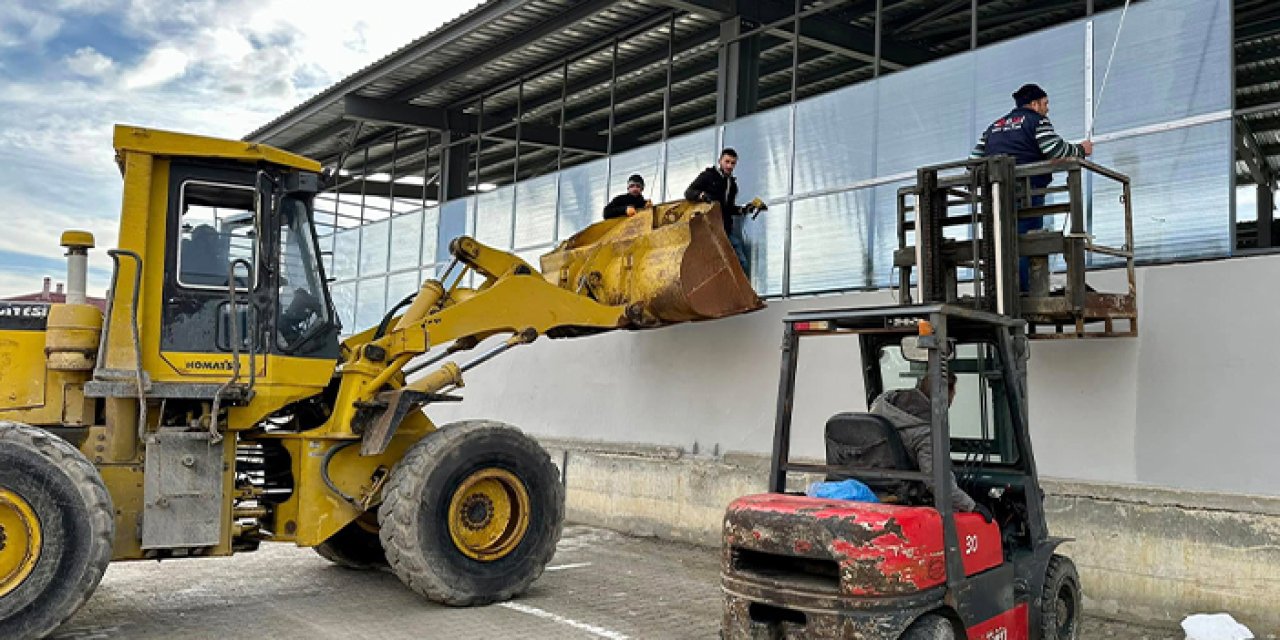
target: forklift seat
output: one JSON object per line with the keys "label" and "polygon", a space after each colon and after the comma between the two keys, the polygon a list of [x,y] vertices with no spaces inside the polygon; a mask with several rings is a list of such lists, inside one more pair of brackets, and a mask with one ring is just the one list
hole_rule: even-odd
{"label": "forklift seat", "polygon": [[[911,471],[916,470],[898,432],[888,420],[881,416],[869,413],[844,412],[832,416],[826,423],[825,432],[826,464],[869,469],[902,470]],[[853,477],[863,482],[879,496],[894,496],[903,501],[914,501],[922,495],[924,489],[917,482],[889,479],[857,478],[855,473],[830,472],[827,481],[837,481]]]}

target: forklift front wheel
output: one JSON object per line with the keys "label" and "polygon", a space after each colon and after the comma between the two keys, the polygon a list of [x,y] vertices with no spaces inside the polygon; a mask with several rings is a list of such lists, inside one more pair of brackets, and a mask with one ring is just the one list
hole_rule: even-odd
{"label": "forklift front wheel", "polygon": [[1067,557],[1054,554],[1048,565],[1043,595],[1041,616],[1042,628],[1040,637],[1046,640],[1076,640],[1079,635],[1079,629],[1082,616],[1082,602],[1079,577],[1073,562]]}
{"label": "forklift front wheel", "polygon": [[487,421],[466,421],[446,426],[416,442],[391,472],[379,511],[380,535],[390,566],[405,584],[433,601],[454,606],[476,606],[506,600],[523,592],[540,575],[554,553],[563,526],[564,494],[557,469],[544,449],[535,441],[509,425]]}
{"label": "forklift front wheel", "polygon": [[950,620],[943,616],[935,613],[928,613],[917,619],[901,636],[899,640],[955,640],[955,629]]}

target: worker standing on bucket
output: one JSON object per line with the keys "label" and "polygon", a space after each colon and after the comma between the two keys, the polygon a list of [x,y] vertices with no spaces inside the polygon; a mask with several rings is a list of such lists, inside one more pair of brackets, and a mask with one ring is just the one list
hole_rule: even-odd
{"label": "worker standing on bucket", "polygon": [[628,179],[626,193],[616,196],[603,209],[603,219],[609,219],[632,216],[640,209],[651,207],[653,203],[643,196],[644,182],[643,177],[638,174],[633,174]]}
{"label": "worker standing on bucket", "polygon": [[[1045,160],[1072,157],[1081,158],[1091,155],[1094,146],[1089,139],[1077,144],[1070,143],[1057,134],[1048,118],[1049,100],[1046,92],[1036,84],[1025,84],[1014,93],[1015,109],[992,124],[985,130],[970,155],[975,158],[997,155],[1010,155],[1017,164],[1028,164]],[[1018,230],[1020,234],[1043,228],[1043,217],[1019,219]],[[1019,269],[1021,291],[1026,292],[1029,288],[1029,260],[1021,257]],[[1030,177],[1031,189],[1043,189],[1052,182],[1051,174]],[[1037,207],[1045,205],[1045,196],[1041,194],[1031,196],[1031,207]]]}
{"label": "worker standing on bucket", "polygon": [[732,148],[725,148],[721,152],[716,166],[707,168],[696,177],[686,190],[685,195],[686,200],[696,202],[716,202],[720,204],[722,218],[729,241],[745,273],[750,274],[742,222],[735,222],[733,218],[768,209],[758,198],[742,208],[737,207],[735,202],[738,191],[736,180],[733,175],[738,159],[738,153]]}

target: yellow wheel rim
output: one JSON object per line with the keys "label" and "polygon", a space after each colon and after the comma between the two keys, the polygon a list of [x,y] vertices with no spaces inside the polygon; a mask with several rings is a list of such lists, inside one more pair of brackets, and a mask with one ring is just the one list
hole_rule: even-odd
{"label": "yellow wheel rim", "polygon": [[42,539],[39,520],[30,505],[19,495],[7,489],[0,488],[0,598],[16,589],[31,574],[37,563],[40,554]]}
{"label": "yellow wheel rim", "polygon": [[502,469],[489,468],[477,471],[465,479],[454,492],[449,505],[449,531],[455,546],[463,553],[473,559],[486,562],[503,558],[518,546],[528,529],[530,515],[528,494],[524,484],[513,474]]}

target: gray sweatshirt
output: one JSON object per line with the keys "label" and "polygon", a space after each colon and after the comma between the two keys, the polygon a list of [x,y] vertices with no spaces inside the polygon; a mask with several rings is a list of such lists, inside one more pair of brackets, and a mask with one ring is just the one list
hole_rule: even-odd
{"label": "gray sweatshirt", "polygon": [[[931,437],[931,400],[917,388],[900,390],[891,390],[880,395],[872,404],[870,412],[885,418],[898,430],[909,456],[913,459],[920,471],[930,475],[925,485],[933,492],[933,457]],[[950,482],[953,510],[968,512],[974,511],[976,505],[973,499],[960,489],[953,474]]]}

